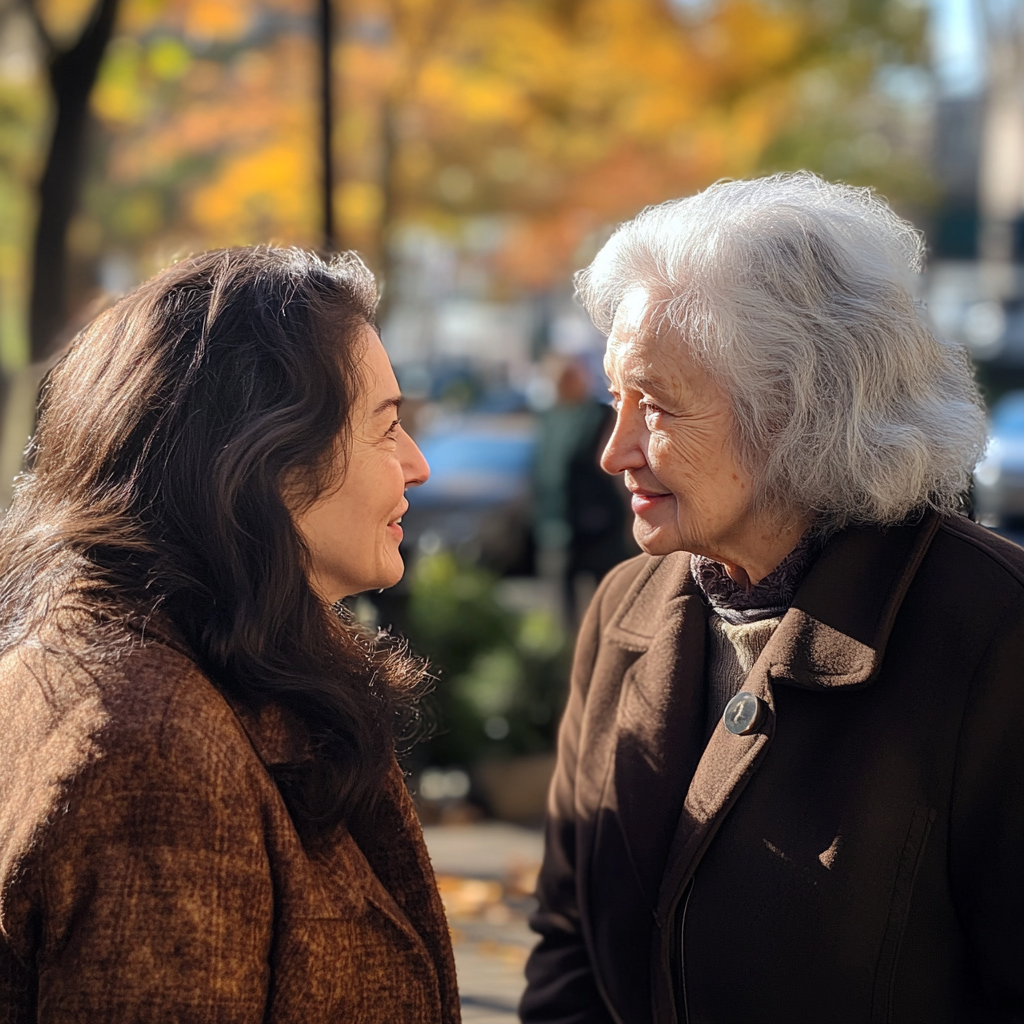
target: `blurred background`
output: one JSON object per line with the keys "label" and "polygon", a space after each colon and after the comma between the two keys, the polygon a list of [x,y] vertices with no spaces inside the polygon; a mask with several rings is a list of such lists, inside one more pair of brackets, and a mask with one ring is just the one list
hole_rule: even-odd
{"label": "blurred background", "polygon": [[[439,680],[434,699],[436,735],[409,755],[410,780],[426,823],[443,827],[487,818],[532,825],[540,817],[575,626],[603,572],[633,551],[622,490],[595,466],[609,423],[600,337],[574,300],[570,274],[587,263],[617,223],[649,204],[696,191],[715,180],[800,168],[877,190],[927,234],[930,260],[921,295],[938,329],[970,350],[987,397],[996,407],[993,443],[975,484],[982,521],[1014,533],[1024,509],[1024,335],[1024,0],[0,0],[0,507],[6,506],[32,424],[37,383],[69,337],[96,312],[174,258],[209,247],[260,242],[360,251],[382,282],[382,332],[408,402],[402,416],[434,468],[405,519],[407,576],[397,589],[356,599],[352,609],[363,622],[397,629],[430,659]],[[534,833],[488,832],[493,869],[468,871],[435,828],[431,842],[457,866],[445,885],[450,909],[475,923],[519,921],[536,852]],[[467,876],[492,888],[458,888]]]}

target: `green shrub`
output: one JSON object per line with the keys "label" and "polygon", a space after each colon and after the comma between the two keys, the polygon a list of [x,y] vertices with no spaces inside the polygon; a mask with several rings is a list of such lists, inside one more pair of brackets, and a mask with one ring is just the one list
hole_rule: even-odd
{"label": "green shrub", "polygon": [[499,577],[479,566],[460,563],[450,552],[421,557],[411,574],[408,613],[409,637],[415,650],[428,657],[438,680],[433,700],[440,729],[419,754],[436,764],[470,764],[481,758],[538,752],[552,749],[564,696],[570,654],[568,638],[557,617],[544,607],[518,611],[504,607],[497,598]]}

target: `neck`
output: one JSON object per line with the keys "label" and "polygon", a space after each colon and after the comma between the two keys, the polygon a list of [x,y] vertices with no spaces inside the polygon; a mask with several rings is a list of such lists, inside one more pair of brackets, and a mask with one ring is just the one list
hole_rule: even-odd
{"label": "neck", "polygon": [[802,518],[796,521],[790,521],[780,528],[769,530],[759,530],[744,544],[737,545],[734,553],[722,557],[708,556],[721,563],[732,580],[745,589],[750,589],[774,570],[797,545],[809,526],[809,519]]}

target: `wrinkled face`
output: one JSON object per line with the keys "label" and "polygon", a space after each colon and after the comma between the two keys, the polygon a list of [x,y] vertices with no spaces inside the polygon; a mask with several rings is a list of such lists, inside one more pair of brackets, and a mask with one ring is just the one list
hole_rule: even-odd
{"label": "wrinkled face", "polygon": [[635,291],[620,305],[608,343],[605,363],[617,412],[616,426],[600,462],[607,473],[623,473],[632,497],[635,538],[645,552],[659,555],[682,549],[729,563],[745,552],[758,531],[750,510],[753,483],[732,446],[734,419],[729,400],[676,339],[654,337],[642,327],[648,297],[644,291]]}
{"label": "wrinkled face", "polygon": [[341,477],[342,455],[338,456],[338,476],[341,482],[316,498],[312,505],[294,515],[294,523],[312,555],[311,586],[329,603],[362,591],[394,586],[405,571],[399,548],[403,535],[399,520],[408,508],[405,489],[425,482],[430,470],[419,448],[397,420],[401,394],[387,354],[376,332],[368,325],[363,328],[362,344],[364,348],[360,369],[364,383],[352,412],[350,452]]}

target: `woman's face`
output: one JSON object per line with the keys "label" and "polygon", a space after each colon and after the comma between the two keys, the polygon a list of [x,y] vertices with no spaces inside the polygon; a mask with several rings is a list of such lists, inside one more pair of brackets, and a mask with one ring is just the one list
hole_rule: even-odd
{"label": "woman's face", "polygon": [[734,417],[727,397],[676,340],[654,337],[642,327],[647,294],[637,291],[621,304],[609,338],[605,363],[617,412],[615,429],[602,456],[601,464],[608,473],[624,473],[635,517],[634,536],[645,552],[658,555],[684,550],[743,565],[758,531],[751,512],[752,480],[736,454],[733,443]]}
{"label": "woman's face", "polygon": [[[367,324],[362,333],[363,352],[360,369],[364,384],[352,410],[350,450],[341,483],[319,496],[309,508],[294,515],[294,521],[312,556],[311,585],[327,603],[363,591],[393,586],[399,581],[405,568],[398,548],[404,535],[399,523],[408,506],[404,491],[426,481],[430,470],[420,450],[398,421],[401,393],[385,349],[375,331]],[[342,458],[340,454],[337,473],[341,474]]]}

